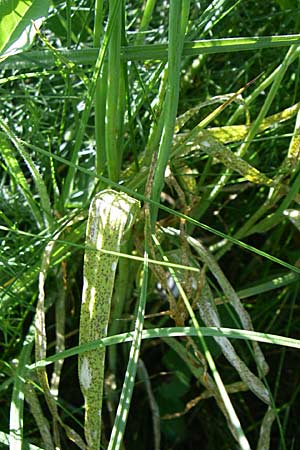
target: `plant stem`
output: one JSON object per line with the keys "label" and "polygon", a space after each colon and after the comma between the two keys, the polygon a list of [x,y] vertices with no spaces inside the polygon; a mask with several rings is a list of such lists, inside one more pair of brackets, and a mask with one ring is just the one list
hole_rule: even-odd
{"label": "plant stem", "polygon": [[[158,153],[157,163],[154,178],[152,192],[152,199],[158,203],[163,186],[165,170],[169,159],[171,150],[179,98],[179,89],[181,58],[189,10],[189,0],[170,2],[169,21],[169,36],[168,59],[168,75],[166,99],[165,106],[163,111],[164,121],[164,125]],[[153,207],[151,217],[151,225],[153,228],[158,212],[157,207]]]}

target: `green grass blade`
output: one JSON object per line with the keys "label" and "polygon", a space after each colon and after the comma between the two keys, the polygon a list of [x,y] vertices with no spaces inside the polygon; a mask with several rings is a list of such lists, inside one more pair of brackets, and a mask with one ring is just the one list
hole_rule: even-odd
{"label": "green grass blade", "polygon": [[[31,173],[40,197],[41,208],[43,212],[43,220],[46,227],[50,227],[52,224],[52,218],[51,205],[50,201],[45,184],[42,177],[39,172],[38,168],[29,155],[20,141],[11,130],[5,123],[0,116],[0,126],[7,135],[13,144],[28,167]],[[28,193],[26,197],[28,199]],[[31,200],[31,206],[33,203]],[[12,157],[12,154],[9,155]]]}
{"label": "green grass blade", "polygon": [[[39,208],[34,200],[25,176],[21,169],[12,149],[11,144],[8,140],[5,134],[1,132],[0,136],[1,154],[4,160],[11,177],[13,179],[27,202],[27,207],[29,207],[39,229],[43,227],[43,220]],[[11,228],[15,225],[11,223]]]}
{"label": "green grass blade", "polygon": [[123,13],[122,8],[122,2],[118,0],[111,0],[109,10],[109,21],[112,22],[112,32],[108,46],[107,82],[106,100],[105,139],[105,143],[108,177],[114,181],[118,181],[121,162],[121,149],[119,144],[121,137],[121,128],[120,123],[123,111],[121,107],[124,91],[121,87],[121,79],[123,76],[121,68],[120,51],[121,50],[122,18]]}
{"label": "green grass blade", "polygon": [[10,424],[9,445],[11,450],[22,450],[23,446],[23,421],[24,399],[24,386],[27,372],[28,372],[27,366],[29,362],[34,342],[34,336],[35,330],[33,326],[31,326],[27,335],[23,343],[23,347],[21,351],[15,375],[15,379],[12,396],[10,412]]}
{"label": "green grass blade", "polygon": [[[168,74],[167,89],[165,103],[165,107],[163,111],[164,121],[162,136],[158,152],[157,161],[154,177],[152,191],[152,199],[158,203],[160,194],[163,187],[165,170],[171,153],[171,149],[173,138],[177,112],[179,95],[179,89],[180,73],[182,52],[189,10],[189,1],[179,1],[177,2],[171,2],[169,13],[169,37],[168,60]],[[157,209],[152,207],[152,213],[151,218],[153,226],[157,216]]]}
{"label": "green grass blade", "polygon": [[144,9],[142,18],[140,26],[138,33],[139,33],[136,40],[136,45],[142,45],[144,40],[145,40],[144,34],[148,28],[152,17],[155,6],[156,6],[157,0],[147,0],[145,4],[143,9]]}
{"label": "green grass blade", "polygon": [[148,278],[148,254],[145,249],[144,255],[143,276],[139,302],[135,326],[135,329],[132,335],[132,342],[130,350],[129,359],[122,390],[119,403],[116,414],[115,420],[108,447],[108,450],[119,450],[122,444],[124,434],[131,400],[138,366],[138,361],[142,339],[144,319],[147,294]]}
{"label": "green grass blade", "polygon": [[77,133],[71,160],[63,188],[62,195],[62,204],[64,205],[69,200],[71,193],[76,171],[76,166],[78,158],[78,154],[82,144],[86,127],[89,117],[94,97],[98,79],[102,68],[106,51],[113,29],[114,21],[118,11],[116,3],[111,18],[108,22],[102,43],[98,53],[92,77],[88,91],[85,98],[85,106],[80,123],[79,129]]}
{"label": "green grass blade", "polygon": [[[106,159],[105,140],[105,118],[106,102],[107,80],[107,63],[105,60],[96,83],[95,100],[95,130],[96,152],[95,165],[97,174],[101,175],[104,171]],[[94,47],[99,47],[104,32],[103,23],[104,16],[103,7],[103,0],[95,0],[95,7],[94,32],[93,41]]]}
{"label": "green grass blade", "polygon": [[[300,45],[300,34],[295,35],[271,36],[231,38],[201,40],[197,41],[185,42],[182,52],[182,56],[196,56],[202,54],[232,53],[244,51],[255,51],[266,48],[267,49],[273,48],[288,47],[293,44]],[[32,51],[19,55],[15,55],[0,63],[0,68],[29,68],[34,66],[51,67],[55,64],[54,58],[51,52],[46,51]],[[128,60],[142,61],[153,60],[167,60],[168,56],[168,45],[164,44],[148,44],[150,45],[132,46],[121,47],[121,59]],[[75,64],[94,65],[96,61],[99,50],[91,48],[76,50],[58,50],[61,54]]]}
{"label": "green grass blade", "polygon": [[[221,327],[200,327],[202,333],[204,337],[225,337],[234,339],[254,341],[267,344],[300,349],[300,339],[291,338],[279,335],[267,333],[246,330]],[[86,344],[80,346],[76,346],[55,355],[46,358],[28,366],[28,370],[34,370],[39,367],[43,367],[52,364],[57,360],[66,358],[80,354],[90,350],[96,349],[101,346],[106,346],[125,343],[133,341],[134,332],[132,331],[105,338]],[[142,336],[142,340],[146,339],[167,338],[187,336],[197,336],[198,331],[193,327],[167,327],[165,328],[155,328],[143,330]]]}

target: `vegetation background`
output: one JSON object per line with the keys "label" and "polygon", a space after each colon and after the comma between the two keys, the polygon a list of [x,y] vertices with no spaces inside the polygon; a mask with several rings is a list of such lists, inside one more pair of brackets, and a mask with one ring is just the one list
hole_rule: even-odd
{"label": "vegetation background", "polygon": [[[47,345],[47,358],[78,345],[85,229],[89,204],[95,193],[109,187],[124,189],[144,203],[151,202],[151,227],[158,240],[150,245],[145,238],[143,209],[130,239],[125,242],[121,252],[137,259],[120,257],[109,332],[111,336],[134,329],[140,292],[144,287],[142,257],[146,245],[152,258],[194,267],[195,272],[179,269],[176,275],[167,267],[150,264],[144,330],[158,329],[157,338],[142,341],[139,361],[133,370],[134,384],[126,428],[119,429],[125,449],[178,450],[182,449],[227,450],[236,448],[279,449],[298,449],[300,439],[299,422],[299,323],[300,223],[299,107],[300,1],[284,0],[143,1],[0,1],[0,184],[0,225],[1,243],[0,266],[0,446],[16,449],[54,448],[57,438],[63,450],[82,446],[84,413],[77,373],[78,348],[46,367],[55,407],[49,410],[49,400],[30,364],[42,358],[34,355],[34,328],[37,306],[45,298],[46,335],[41,345]],[[131,346],[108,341],[102,440],[103,448],[120,448],[109,442]],[[232,342],[244,365],[238,372],[213,337],[202,338],[198,326],[211,326],[199,309],[204,273],[199,270],[207,264],[206,283],[217,307],[222,327],[228,327]],[[241,315],[233,307],[229,296],[238,293],[260,339],[268,343],[260,344],[270,369],[267,375],[258,373]],[[260,376],[268,395],[272,418],[263,422],[267,408],[245,381],[240,379],[248,370]],[[227,389],[242,430],[232,427],[230,403],[221,408],[216,395],[214,364]],[[185,289],[192,311],[186,312],[186,298],[173,287],[174,280]],[[214,259],[196,253],[199,240]],[[187,327],[178,338],[170,338],[174,327]],[[235,289],[227,294],[223,274]],[[59,439],[53,435],[53,422],[58,422]],[[74,430],[75,438],[70,442],[68,429]],[[182,234],[170,235],[172,228]]]}

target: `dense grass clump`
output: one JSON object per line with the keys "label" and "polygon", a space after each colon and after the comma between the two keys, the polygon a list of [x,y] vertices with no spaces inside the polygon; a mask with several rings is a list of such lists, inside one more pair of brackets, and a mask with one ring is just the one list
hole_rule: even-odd
{"label": "dense grass clump", "polygon": [[[242,0],[187,1],[56,1],[0,3],[0,180],[1,184],[0,207],[0,359],[1,375],[0,442],[4,449],[98,449],[100,443],[89,444],[87,417],[78,377],[78,358],[106,353],[101,412],[101,448],[157,450],[296,449],[299,438],[299,325],[300,221],[299,108],[300,2],[285,0],[266,2]],[[111,304],[107,338],[101,312],[95,337],[86,342],[79,338],[84,326],[80,316],[84,278],[82,269],[86,261],[100,273],[93,286],[108,287],[86,297],[103,303],[103,292],[110,293],[105,301]],[[141,203],[129,226],[120,226],[120,243],[111,245],[118,221],[106,204],[97,226],[86,229],[89,207],[96,194],[107,189],[124,193]],[[115,277],[100,278],[113,261]],[[92,248],[99,231],[98,251]]]}

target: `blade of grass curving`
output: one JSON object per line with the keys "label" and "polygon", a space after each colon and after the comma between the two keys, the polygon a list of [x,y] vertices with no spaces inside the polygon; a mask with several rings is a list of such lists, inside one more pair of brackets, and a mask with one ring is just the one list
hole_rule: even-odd
{"label": "blade of grass curving", "polygon": [[[269,393],[262,381],[252,372],[236,352],[234,347],[228,339],[218,338],[216,337],[215,339],[229,363],[234,367],[240,376],[240,377],[253,393],[265,403],[269,405],[271,402]],[[199,299],[197,302],[200,315],[205,325],[219,327],[221,323],[220,317],[214,301],[212,293],[207,282],[205,282],[200,294]]]}
{"label": "blade of grass curving", "polygon": [[[238,292],[239,298],[245,298],[278,288],[297,281],[299,277],[295,271],[289,273],[277,276],[269,282],[263,283],[253,287],[244,289]],[[79,229],[77,229],[75,234],[69,236],[69,240],[57,240],[57,247],[52,257],[54,266],[65,258],[72,252],[66,252],[66,248],[72,247],[76,250],[84,247],[76,242],[81,240],[84,233],[84,223],[82,223]],[[13,292],[21,294],[20,293],[33,282],[38,271],[38,267],[34,267],[30,266],[30,272],[23,274],[18,272],[16,281],[13,285]],[[195,272],[199,272],[199,269],[176,264],[166,263],[162,261],[153,261],[149,259],[149,262],[159,264],[163,266],[170,265],[175,269],[189,270]],[[41,241],[50,239],[42,234],[38,235],[22,232],[26,236],[34,238],[33,243],[34,247],[37,238]],[[129,255],[118,252],[116,255],[122,258],[130,258],[138,261],[142,261],[142,258],[133,255]],[[64,223],[63,227],[68,227],[69,230],[72,224],[73,223],[68,220]],[[1,226],[0,229],[8,231],[10,229]],[[2,300],[3,302],[5,293],[2,289]],[[15,230],[16,234],[21,231]],[[27,245],[31,246],[30,241]],[[294,215],[298,214],[297,210]],[[115,253],[110,251],[113,255]]]}
{"label": "blade of grass curving", "polygon": [[[214,277],[216,278],[226,297],[229,301],[235,310],[244,328],[252,331],[253,328],[250,316],[245,309],[242,304],[236,293],[222,271],[220,267],[215,260],[211,254],[204,247],[199,241],[195,239],[188,235],[187,240],[188,242],[194,249],[198,254],[202,260],[209,268]],[[267,373],[268,369],[265,359],[258,345],[254,345],[254,352],[259,374],[261,375]]]}
{"label": "blade of grass curving", "polygon": [[[232,339],[236,339],[254,341],[271,345],[277,345],[296,349],[300,349],[300,339],[291,338],[273,334],[246,330],[221,327],[200,327],[202,333],[204,337],[226,337]],[[28,366],[28,370],[34,370],[40,367],[44,367],[49,365],[60,359],[67,358],[78,355],[87,351],[96,349],[102,346],[107,346],[125,343],[133,341],[134,331],[130,331],[91,342],[87,344],[76,346],[57,354],[40,360],[35,363]],[[197,336],[197,330],[193,327],[168,327],[164,328],[153,328],[142,331],[142,340],[146,339],[167,338],[186,336]]]}

